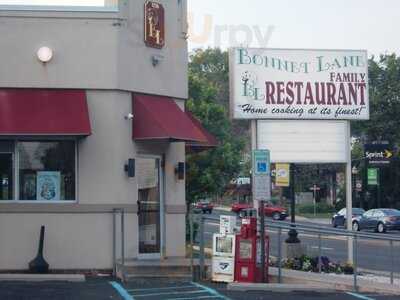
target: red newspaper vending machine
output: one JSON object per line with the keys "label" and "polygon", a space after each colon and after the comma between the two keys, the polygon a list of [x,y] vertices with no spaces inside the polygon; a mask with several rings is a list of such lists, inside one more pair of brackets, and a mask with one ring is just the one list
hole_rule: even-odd
{"label": "red newspaper vending machine", "polygon": [[[253,217],[242,219],[241,231],[236,236],[236,240],[235,247],[236,245],[235,258],[235,281],[239,282],[262,283],[261,264],[261,248],[260,235],[257,234],[257,219]],[[265,234],[265,278],[267,283],[268,275],[269,249],[269,236]]]}

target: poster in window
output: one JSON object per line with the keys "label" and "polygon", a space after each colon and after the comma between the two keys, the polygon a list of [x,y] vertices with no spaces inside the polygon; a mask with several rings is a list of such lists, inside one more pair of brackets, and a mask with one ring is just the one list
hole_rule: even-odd
{"label": "poster in window", "polygon": [[156,166],[156,161],[153,159],[138,159],[137,162],[138,188],[141,189],[150,189],[158,186],[158,176]]}
{"label": "poster in window", "polygon": [[25,174],[23,177],[23,195],[22,195],[24,200],[36,200],[36,178],[35,174]]}
{"label": "poster in window", "polygon": [[37,200],[42,201],[53,201],[60,200],[60,186],[61,176],[60,172],[37,172]]}

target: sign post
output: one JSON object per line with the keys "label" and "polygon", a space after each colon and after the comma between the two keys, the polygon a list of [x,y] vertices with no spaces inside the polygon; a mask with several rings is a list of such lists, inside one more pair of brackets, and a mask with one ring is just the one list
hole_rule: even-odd
{"label": "sign post", "polygon": [[316,194],[318,190],[319,192],[320,188],[321,187],[319,187],[315,184],[314,183],[313,187],[310,188],[311,191],[313,191],[313,199],[314,213],[314,217],[316,217]]}
{"label": "sign post", "polygon": [[265,222],[264,209],[265,201],[270,200],[271,194],[271,177],[270,158],[270,154],[269,150],[253,150],[253,154],[252,158],[253,162],[252,172],[253,178],[253,201],[256,201],[258,204],[260,220],[260,234],[261,250],[260,254],[261,260],[261,274],[262,282],[265,282]]}

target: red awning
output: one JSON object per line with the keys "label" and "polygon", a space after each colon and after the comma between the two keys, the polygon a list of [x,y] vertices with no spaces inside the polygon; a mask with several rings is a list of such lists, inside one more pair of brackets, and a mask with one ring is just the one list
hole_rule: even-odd
{"label": "red awning", "polygon": [[185,112],[192,121],[202,132],[208,141],[204,142],[191,142],[186,144],[186,146],[193,148],[204,148],[204,150],[215,147],[219,144],[216,138],[204,128],[200,121],[189,112]]}
{"label": "red awning", "polygon": [[202,130],[197,127],[186,113],[180,109],[173,99],[166,97],[135,94],[133,98],[134,119],[133,124],[133,138],[136,140],[162,140],[177,141],[196,142],[207,143],[207,137],[203,134]]}
{"label": "red awning", "polygon": [[0,89],[0,135],[60,135],[87,136],[91,134],[91,129],[85,90],[54,90],[32,89]]}

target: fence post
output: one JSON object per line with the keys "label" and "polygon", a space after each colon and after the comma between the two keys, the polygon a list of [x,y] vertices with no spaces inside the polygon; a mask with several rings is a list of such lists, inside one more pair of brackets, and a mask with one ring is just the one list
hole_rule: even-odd
{"label": "fence post", "polygon": [[278,229],[278,283],[282,283],[282,250],[281,239],[282,229],[280,226]]}
{"label": "fence post", "polygon": [[121,209],[121,262],[122,266],[124,265],[125,261],[125,230],[124,213],[124,209]]}
{"label": "fence post", "polygon": [[358,265],[357,267],[358,262],[357,244],[358,239],[356,234],[355,233],[353,240],[353,268],[354,286],[354,290],[356,291],[358,290],[357,283],[357,273]]}
{"label": "fence post", "polygon": [[205,217],[201,216],[200,221],[200,255],[199,259],[200,269],[200,279],[204,279],[204,269],[205,261],[204,254],[205,256],[204,242],[204,218]]}
{"label": "fence post", "polygon": [[193,246],[194,242],[193,233],[193,215],[191,210],[190,208],[189,214],[190,238],[190,268],[191,272],[192,280],[194,279],[193,260]]}
{"label": "fence post", "polygon": [[112,215],[113,223],[113,259],[113,274],[114,278],[116,276],[117,268],[116,250],[116,211],[117,213],[116,209],[113,209]]}
{"label": "fence post", "polygon": [[394,265],[393,248],[393,240],[390,240],[390,251],[391,267],[390,278],[390,282],[393,286],[394,282]]}
{"label": "fence post", "polygon": [[318,270],[320,274],[321,272],[322,267],[321,264],[322,249],[322,245],[321,234],[318,234]]}

